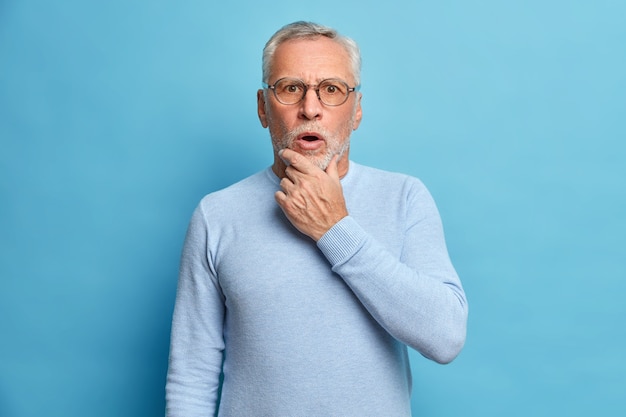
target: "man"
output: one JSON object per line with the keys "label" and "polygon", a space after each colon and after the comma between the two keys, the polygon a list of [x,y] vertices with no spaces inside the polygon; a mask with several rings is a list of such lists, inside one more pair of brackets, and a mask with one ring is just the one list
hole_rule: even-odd
{"label": "man", "polygon": [[273,166],[227,188],[204,197],[193,215],[184,247],[173,322],[170,361],[166,388],[168,417],[216,416],[410,416],[411,375],[408,360],[407,345],[433,360],[444,364],[456,358],[465,341],[467,304],[461,284],[447,254],[440,219],[430,195],[418,179],[362,166],[348,160],[350,131],[357,129],[362,117],[359,88],[360,56],[356,43],[328,28],[305,22],[296,22],[281,29],[268,41],[263,54],[263,88],[257,92],[258,113],[262,126],[269,129],[274,149]]}

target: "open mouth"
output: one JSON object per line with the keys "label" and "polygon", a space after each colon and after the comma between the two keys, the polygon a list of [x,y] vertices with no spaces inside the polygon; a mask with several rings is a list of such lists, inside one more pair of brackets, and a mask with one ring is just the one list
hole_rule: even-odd
{"label": "open mouth", "polygon": [[322,138],[320,135],[315,132],[304,132],[298,136],[298,139],[309,142],[318,141],[316,140],[321,140]]}
{"label": "open mouth", "polygon": [[304,132],[298,135],[296,142],[298,148],[304,151],[312,152],[317,151],[322,147],[323,147],[325,142],[323,137],[319,134],[313,131],[307,131],[309,132]]}

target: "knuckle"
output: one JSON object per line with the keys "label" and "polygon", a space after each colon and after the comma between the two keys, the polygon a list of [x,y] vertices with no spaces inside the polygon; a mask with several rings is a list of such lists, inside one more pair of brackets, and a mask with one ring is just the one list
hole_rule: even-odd
{"label": "knuckle", "polygon": [[290,157],[291,161],[292,164],[296,164],[300,162],[300,157],[301,155],[296,152],[293,152],[293,155]]}

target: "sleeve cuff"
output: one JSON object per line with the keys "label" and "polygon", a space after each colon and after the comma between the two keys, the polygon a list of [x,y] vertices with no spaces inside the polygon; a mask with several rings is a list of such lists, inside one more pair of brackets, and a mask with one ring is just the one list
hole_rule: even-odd
{"label": "sleeve cuff", "polygon": [[317,242],[317,246],[329,261],[333,267],[344,262],[353,256],[363,245],[365,240],[366,234],[353,217],[346,216],[325,233]]}

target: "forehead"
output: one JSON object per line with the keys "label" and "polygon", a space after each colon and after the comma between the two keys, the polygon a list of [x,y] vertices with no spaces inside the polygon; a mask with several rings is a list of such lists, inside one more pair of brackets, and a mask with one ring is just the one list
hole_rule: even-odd
{"label": "forehead", "polygon": [[344,47],[333,40],[325,37],[320,37],[312,39],[297,39],[284,42],[276,49],[271,69],[271,76],[274,80],[285,77],[295,77],[300,78],[309,83],[314,83],[326,78],[340,78],[349,82],[353,81],[349,56]]}

